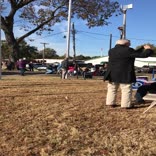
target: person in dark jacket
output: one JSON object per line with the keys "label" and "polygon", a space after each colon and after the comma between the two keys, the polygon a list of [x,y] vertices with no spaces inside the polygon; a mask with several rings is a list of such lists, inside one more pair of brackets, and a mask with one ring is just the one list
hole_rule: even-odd
{"label": "person in dark jacket", "polygon": [[139,104],[144,104],[145,102],[143,99],[144,96],[148,93],[152,94],[156,94],[156,82],[154,82],[152,83],[140,86],[137,90],[136,94],[135,95],[136,102]]}
{"label": "person in dark jacket", "polygon": [[34,66],[32,61],[30,61],[29,64],[29,69],[30,71],[34,71]]}
{"label": "person in dark jacket", "polygon": [[134,67],[135,58],[145,58],[151,56],[153,53],[153,51],[149,45],[145,45],[140,48],[141,49],[135,50],[130,47],[130,41],[126,39],[121,39],[117,41],[115,47],[109,50],[109,60],[107,70],[104,76],[104,81],[109,81],[108,84],[107,89],[108,87],[106,101],[106,105],[113,107],[116,106],[116,100],[117,92],[120,85],[121,91],[121,108],[132,108],[131,100],[132,98],[132,83],[136,82],[135,68]]}

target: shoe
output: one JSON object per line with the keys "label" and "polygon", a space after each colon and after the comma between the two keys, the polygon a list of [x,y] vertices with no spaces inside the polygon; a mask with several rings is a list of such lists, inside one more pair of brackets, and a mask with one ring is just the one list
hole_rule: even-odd
{"label": "shoe", "polygon": [[114,108],[118,106],[115,104],[111,105],[105,105],[110,108]]}
{"label": "shoe", "polygon": [[138,105],[142,104],[145,104],[145,100],[142,99],[142,100],[136,102],[136,104],[140,104]]}
{"label": "shoe", "polygon": [[135,107],[136,106],[132,105],[129,107],[120,107],[123,109],[135,109]]}

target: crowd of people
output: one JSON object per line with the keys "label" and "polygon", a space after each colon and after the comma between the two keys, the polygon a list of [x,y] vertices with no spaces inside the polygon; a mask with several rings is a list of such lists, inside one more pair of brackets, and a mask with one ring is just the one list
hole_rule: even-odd
{"label": "crowd of people", "polygon": [[84,79],[88,78],[92,78],[94,76],[104,76],[105,71],[106,73],[107,66],[107,62],[100,65],[94,65],[94,66],[91,64],[83,64],[79,63],[75,60],[74,59],[71,63],[68,58],[65,58],[61,63],[60,67],[62,71],[61,78],[64,79],[68,79],[68,77],[73,76],[73,75],[77,77],[77,79],[79,75],[83,76]]}

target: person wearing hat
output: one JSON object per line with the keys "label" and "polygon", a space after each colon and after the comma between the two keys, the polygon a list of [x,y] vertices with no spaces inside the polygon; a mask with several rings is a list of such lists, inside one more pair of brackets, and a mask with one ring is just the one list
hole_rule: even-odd
{"label": "person wearing hat", "polygon": [[133,107],[132,102],[132,83],[136,82],[135,68],[134,66],[135,58],[145,58],[151,56],[153,53],[151,46],[147,45],[142,46],[140,49],[136,50],[130,47],[130,40],[124,39],[119,39],[121,40],[117,40],[116,43],[115,47],[109,50],[109,60],[107,70],[104,76],[104,81],[108,81],[107,91],[106,104],[108,106],[113,107],[117,106],[116,101],[117,93],[119,86],[121,89],[121,108],[125,108],[128,109]]}

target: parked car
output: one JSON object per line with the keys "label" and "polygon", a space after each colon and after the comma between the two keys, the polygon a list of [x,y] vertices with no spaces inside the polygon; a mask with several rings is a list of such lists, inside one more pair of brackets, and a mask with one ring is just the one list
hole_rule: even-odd
{"label": "parked car", "polygon": [[146,73],[152,73],[154,68],[156,71],[156,66],[148,66],[146,65],[141,68],[141,72]]}
{"label": "parked car", "polygon": [[135,72],[137,73],[141,73],[142,71],[141,67],[135,67]]}
{"label": "parked car", "polygon": [[45,64],[38,63],[34,63],[33,65],[34,69],[41,71],[42,70],[46,70],[47,69],[47,65]]}

